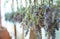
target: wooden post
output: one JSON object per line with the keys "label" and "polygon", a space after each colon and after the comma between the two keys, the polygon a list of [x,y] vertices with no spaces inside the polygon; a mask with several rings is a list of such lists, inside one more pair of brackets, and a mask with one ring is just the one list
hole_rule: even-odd
{"label": "wooden post", "polygon": [[16,25],[14,23],[14,29],[15,35],[15,39],[17,39],[16,30]]}
{"label": "wooden post", "polygon": [[34,28],[33,26],[30,30],[30,39],[37,39],[37,37],[35,33],[34,32]]}
{"label": "wooden post", "polygon": [[23,25],[22,34],[22,39],[24,39],[24,27]]}

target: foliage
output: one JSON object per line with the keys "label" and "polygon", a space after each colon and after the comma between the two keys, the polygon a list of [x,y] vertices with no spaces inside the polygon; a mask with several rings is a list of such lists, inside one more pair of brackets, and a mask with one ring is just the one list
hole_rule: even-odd
{"label": "foliage", "polygon": [[[29,0],[29,6],[28,7],[22,7],[20,9],[15,12],[12,12],[12,13],[7,13],[5,14],[5,19],[12,22],[22,22],[23,20],[25,21],[28,20],[28,27],[33,21],[35,24],[37,24],[37,21],[38,19],[33,18],[36,16],[32,16],[36,14],[36,12],[38,12],[38,8],[41,7],[43,8],[43,13],[45,13],[45,10],[48,4],[49,4],[49,1],[45,1],[45,0],[43,0],[45,4],[43,4],[43,2],[42,2],[42,4],[38,4],[38,1],[34,0],[34,5],[31,4],[32,3],[31,0]],[[55,12],[60,13],[60,9],[58,8],[60,6],[59,4],[59,1],[56,1],[56,5],[53,5],[52,7],[56,8],[58,10]],[[26,2],[26,6],[27,6],[27,0],[24,1]],[[18,5],[18,2],[17,2],[17,5]],[[32,11],[33,8],[33,11]],[[41,0],[41,1],[43,1]],[[32,7],[34,7],[32,8]],[[52,2],[52,1],[51,1]],[[42,5],[43,4],[43,5]],[[18,7],[17,7],[18,8]]]}
{"label": "foliage", "polygon": [[[14,22],[19,22],[20,23],[20,22],[26,23],[26,29],[30,28],[32,26],[38,27],[39,29],[38,30],[40,31],[40,27],[39,24],[40,22],[39,22],[40,20],[39,20],[40,17],[39,16],[42,14],[39,14],[39,7],[41,7],[42,8],[42,12],[43,14],[46,13],[46,9],[48,5],[50,6],[50,9],[51,7],[56,10],[56,13],[60,13],[60,9],[59,8],[60,8],[60,4],[59,4],[60,2],[59,1],[56,1],[56,5],[53,5],[53,3],[50,4],[49,2],[50,2],[50,0],[49,1],[45,1],[43,0],[44,1],[44,3],[42,2],[42,0],[41,0],[42,4],[38,4],[38,1],[34,0],[34,5],[31,4],[31,0],[29,0],[29,6],[27,7],[27,0],[24,1],[26,2],[26,7],[22,7],[18,10],[16,12],[7,13],[5,14],[5,20],[10,21],[14,23]],[[51,2],[53,2],[52,0]],[[12,8],[12,10],[14,9]],[[40,25],[42,24],[42,23]],[[46,2],[46,3],[45,2]],[[18,3],[17,3],[18,4]],[[45,4],[44,3],[45,3]],[[50,6],[51,5],[51,6]],[[53,6],[52,5],[53,5]],[[18,8],[18,7],[17,7]],[[60,16],[60,15],[59,15]],[[39,20],[39,21],[38,20]],[[49,28],[50,29],[50,28]],[[52,31],[53,31],[53,30]],[[50,33],[51,33],[51,32]]]}
{"label": "foliage", "polygon": [[21,8],[20,12],[21,10],[20,14],[17,10],[17,12],[6,13],[5,15],[5,19],[6,21],[17,22],[21,22],[25,15],[25,12],[22,12],[26,9],[22,8]]}

